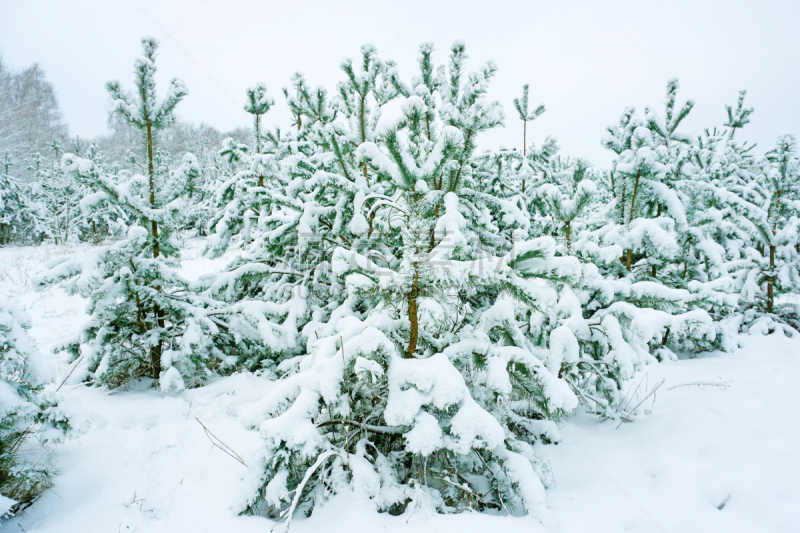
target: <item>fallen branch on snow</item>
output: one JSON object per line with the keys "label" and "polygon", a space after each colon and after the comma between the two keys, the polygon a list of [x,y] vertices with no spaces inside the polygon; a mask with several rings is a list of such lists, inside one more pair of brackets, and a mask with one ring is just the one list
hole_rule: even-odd
{"label": "fallen branch on snow", "polygon": [[666,380],[662,378],[662,381],[657,384],[634,408],[629,411],[627,415],[623,416],[621,421],[615,429],[620,427],[624,421],[628,420],[630,415],[640,406],[651,396],[654,395],[657,390],[664,384]]}
{"label": "fallen branch on snow", "polygon": [[697,382],[693,382],[676,385],[667,390],[671,390],[682,387],[689,387],[696,386],[700,388],[711,387],[718,387],[723,389],[727,389],[730,387],[731,381],[699,381]]}
{"label": "fallen branch on snow", "polygon": [[235,451],[225,444],[222,440],[217,437],[197,418],[196,419],[203,428],[212,445],[217,447],[224,452],[239,462],[243,465],[247,467],[247,466],[243,459]]}

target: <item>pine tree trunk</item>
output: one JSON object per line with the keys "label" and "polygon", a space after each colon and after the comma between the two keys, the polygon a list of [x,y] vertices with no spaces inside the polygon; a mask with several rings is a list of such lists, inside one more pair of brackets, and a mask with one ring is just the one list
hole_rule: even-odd
{"label": "pine tree trunk", "polygon": [[571,255],[571,227],[570,225],[571,221],[566,221],[565,224],[566,241],[567,249],[567,255]]}
{"label": "pine tree trunk", "polygon": [[[153,148],[152,125],[147,123],[147,139],[150,203],[152,208],[156,209],[153,156]],[[157,344],[151,348],[151,375],[152,379],[156,380],[160,377],[162,348],[160,339]],[[159,257],[160,253],[160,248],[158,238],[158,226],[157,221],[151,219],[151,229],[154,242],[153,253],[154,259]],[[163,313],[158,305],[154,305],[154,313],[157,327],[164,328],[164,317]],[[160,291],[161,287],[156,285],[156,290]]]}
{"label": "pine tree trunk", "polygon": [[372,233],[373,233],[374,227],[374,223],[375,215],[376,217],[375,211],[371,210],[370,213],[369,221],[368,234],[368,238],[370,238]]}
{"label": "pine tree trunk", "polygon": [[636,198],[638,191],[639,184],[641,175],[641,171],[637,172],[633,193],[631,201],[631,205],[629,215],[629,223],[631,223],[633,218]]}
{"label": "pine tree trunk", "polygon": [[[775,254],[776,248],[774,244],[770,243],[769,248],[770,268],[771,274],[767,279],[767,312],[772,314],[774,306],[774,282],[775,278],[774,274],[775,268]],[[778,189],[775,200],[770,207],[777,205],[775,209],[775,218],[772,225],[772,239],[774,239],[777,230],[778,218],[778,209],[779,211],[781,197],[784,191],[783,189]]]}
{"label": "pine tree trunk", "polygon": [[[626,189],[623,183],[620,200],[619,199],[620,213],[621,220],[624,224],[625,216],[625,197]],[[622,264],[626,264],[626,260],[627,250],[619,259]],[[612,190],[616,190],[612,186]],[[612,174],[613,177],[613,171]]]}
{"label": "pine tree trunk", "polygon": [[[364,118],[365,110],[365,97],[362,95],[360,103],[360,125],[362,141],[362,145],[366,140],[365,117]],[[368,179],[366,162],[362,163],[363,174],[367,186],[369,186]]]}
{"label": "pine tree trunk", "polygon": [[411,291],[407,294],[408,308],[408,312],[410,324],[410,333],[408,349],[406,356],[406,358],[413,358],[416,351],[418,336],[418,324],[417,303],[417,299],[419,287],[419,275],[418,264],[415,264],[414,269],[415,267],[414,279]]}
{"label": "pine tree trunk", "polygon": [[526,148],[527,144],[526,139],[526,132],[527,120],[523,120],[523,157],[527,156],[526,155]]}
{"label": "pine tree trunk", "polygon": [[[147,132],[148,167],[150,196],[150,207],[156,209],[155,196],[154,169],[153,158],[153,147],[152,126],[148,123],[146,128]],[[151,219],[151,230],[154,241],[153,256],[155,258],[159,257],[160,253],[160,249],[158,239],[158,226],[157,221]]]}
{"label": "pine tree trunk", "polygon": [[364,117],[365,113],[365,97],[361,95],[360,104],[360,127],[361,131],[362,143],[366,142],[366,138],[365,119]]}
{"label": "pine tree trunk", "polygon": [[[525,119],[523,122],[523,158],[527,157],[526,156],[526,144],[527,146],[526,137],[526,130],[527,122]],[[524,195],[526,188],[526,181],[524,178],[522,181],[522,192]]]}
{"label": "pine tree trunk", "polygon": [[767,312],[772,314],[774,305],[774,282],[775,254],[775,248],[774,244],[769,246],[770,258],[770,265],[771,275],[767,277]]}
{"label": "pine tree trunk", "polygon": [[468,154],[467,153],[472,134],[472,129],[469,129],[464,143],[464,147],[458,171],[457,172],[456,177],[452,185],[451,191],[454,192],[456,191],[458,183],[460,179],[461,173]]}
{"label": "pine tree trunk", "polygon": [[[435,246],[435,226],[431,231],[430,241],[429,252],[432,251]],[[435,206],[434,213],[434,220],[438,220],[440,208],[440,207],[439,203]]]}
{"label": "pine tree trunk", "polygon": [[[633,194],[632,193],[631,205],[629,215],[629,224],[631,223],[633,218],[636,198],[641,175],[641,171],[638,171],[636,177]],[[627,252],[626,267],[629,272],[631,270],[632,250],[628,248]]]}
{"label": "pine tree trunk", "polygon": [[427,136],[429,140],[431,139],[431,135],[430,122],[431,117],[429,112],[426,112],[425,118],[426,120],[426,128]]}
{"label": "pine tree trunk", "polygon": [[[431,231],[430,244],[429,248],[429,252],[432,251],[435,246],[435,224]],[[438,220],[440,209],[440,204],[435,205],[434,216],[434,220]],[[439,191],[442,189],[444,176],[441,176],[436,186]],[[435,177],[434,180],[435,183]]]}

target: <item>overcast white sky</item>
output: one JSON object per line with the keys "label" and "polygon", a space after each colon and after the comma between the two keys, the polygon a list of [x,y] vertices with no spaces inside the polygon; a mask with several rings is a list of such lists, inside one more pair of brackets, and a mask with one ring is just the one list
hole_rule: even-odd
{"label": "overcast white sky", "polygon": [[[677,76],[682,82],[681,100],[692,97],[697,104],[683,131],[692,132],[723,123],[725,103],[734,103],[739,89],[748,89],[748,101],[756,110],[743,136],[767,148],[783,130],[800,133],[800,1],[606,0],[487,2],[444,0],[356,1],[91,0],[53,1],[1,0],[0,5],[0,52],[14,69],[39,62],[56,88],[71,133],[87,137],[105,132],[108,107],[104,85],[108,79],[125,80],[140,49],[139,38],[150,34],[162,41],[158,79],[162,89],[169,78],[180,77],[188,84],[190,94],[178,109],[180,117],[226,130],[251,123],[241,107],[246,87],[263,80],[279,104],[284,101],[281,91],[294,71],[302,71],[313,85],[323,84],[331,90],[342,77],[337,67],[344,57],[357,57],[360,44],[373,43],[384,58],[396,60],[406,81],[415,74],[418,43],[434,41],[439,64],[445,62],[448,46],[458,38],[466,42],[472,68],[492,58],[500,69],[490,92],[506,107],[506,127],[485,140],[490,145],[521,146],[521,126],[511,105],[524,83],[530,83],[532,104],[545,103],[548,112],[537,121],[529,138],[538,143],[547,133],[557,136],[565,154],[585,156],[598,165],[611,159],[598,143],[605,126],[616,121],[625,105],[662,105],[666,80]],[[288,124],[286,105],[278,105],[267,120],[269,124]]]}

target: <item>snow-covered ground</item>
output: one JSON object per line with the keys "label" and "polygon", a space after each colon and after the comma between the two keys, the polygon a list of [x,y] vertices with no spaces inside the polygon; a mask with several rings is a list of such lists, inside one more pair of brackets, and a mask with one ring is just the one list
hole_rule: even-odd
{"label": "snow-covered ground", "polygon": [[[639,407],[633,422],[620,424],[579,413],[560,426],[561,442],[538,450],[550,464],[555,485],[547,494],[550,516],[542,523],[529,517],[517,518],[468,513],[446,517],[422,510],[412,516],[395,517],[371,511],[369,503],[341,495],[317,510],[311,518],[292,522],[293,532],[484,532],[590,531],[675,532],[800,532],[800,340],[775,335],[768,337],[740,336],[741,349],[731,354],[718,353],[649,367],[631,384],[629,410],[663,380],[663,385]],[[256,433],[246,430],[245,419],[274,384],[265,378],[242,374],[219,379],[207,386],[170,396],[152,390],[108,392],[84,386],[64,385],[62,405],[81,435],[53,449],[60,473],[55,484],[25,515],[3,526],[9,531],[44,532],[267,532],[275,525],[266,519],[236,515],[251,488],[245,480],[261,442]],[[53,343],[70,336],[85,319],[85,301],[56,288],[34,293],[30,279],[53,257],[66,251],[63,247],[44,246],[35,248],[8,247],[0,250],[0,297],[23,306],[34,321],[31,333],[44,353],[50,353]],[[199,241],[190,241],[183,271],[190,278],[219,269],[226,261],[201,258]],[[211,443],[221,441],[242,458],[244,464]],[[58,360],[59,381],[68,373],[68,365]]]}

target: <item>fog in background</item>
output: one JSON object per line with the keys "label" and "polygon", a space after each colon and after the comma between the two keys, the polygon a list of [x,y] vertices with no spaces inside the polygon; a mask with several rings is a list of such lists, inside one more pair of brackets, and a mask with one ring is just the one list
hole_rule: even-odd
{"label": "fog in background", "polygon": [[679,102],[691,97],[697,104],[682,130],[693,133],[725,122],[725,103],[734,104],[740,89],[748,89],[748,104],[756,109],[742,136],[767,149],[782,131],[800,131],[800,2],[690,1],[686,0],[529,2],[432,0],[327,2],[321,1],[254,2],[211,0],[93,0],[65,2],[4,0],[0,5],[0,51],[9,67],[22,68],[38,61],[55,87],[71,134],[89,137],[105,133],[109,104],[104,85],[109,79],[120,79],[130,89],[133,59],[140,53],[140,37],[149,34],[161,40],[158,78],[162,93],[169,78],[183,78],[191,93],[178,108],[180,118],[226,130],[250,125],[250,116],[242,110],[245,88],[263,80],[278,104],[268,115],[266,125],[289,125],[290,119],[281,91],[295,71],[304,72],[310,84],[331,88],[344,77],[338,66],[344,57],[358,58],[361,44],[375,44],[382,58],[397,60],[402,78],[408,82],[416,72],[417,48],[422,41],[435,42],[437,63],[445,63],[451,42],[465,40],[472,70],[489,59],[500,67],[489,94],[506,109],[506,128],[484,138],[484,146],[522,147],[522,127],[511,103],[526,82],[531,85],[531,105],[545,104],[548,111],[529,128],[528,140],[538,143],[548,134],[556,135],[565,154],[585,157],[597,164],[607,164],[612,158],[599,144],[605,126],[616,121],[625,106],[662,106],[667,78],[678,77],[682,85]]}

